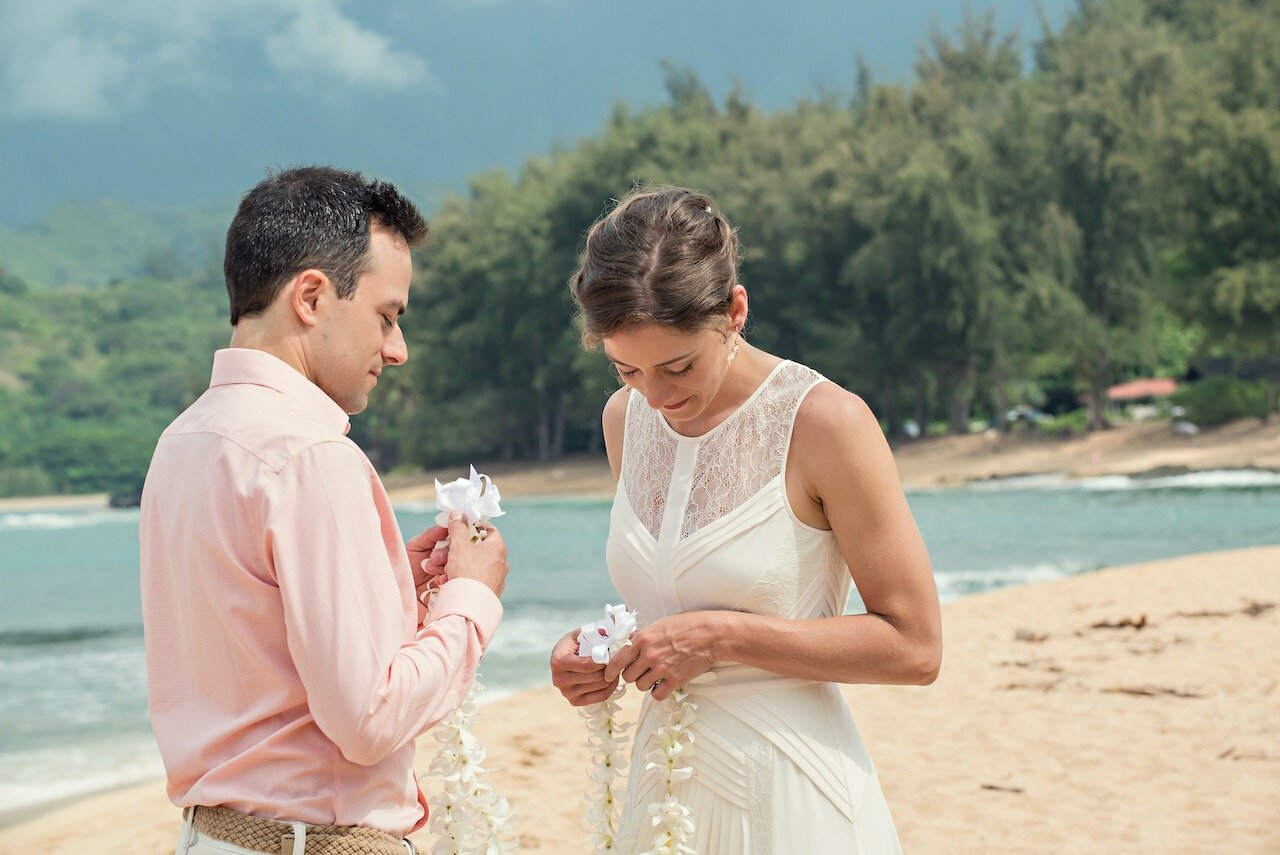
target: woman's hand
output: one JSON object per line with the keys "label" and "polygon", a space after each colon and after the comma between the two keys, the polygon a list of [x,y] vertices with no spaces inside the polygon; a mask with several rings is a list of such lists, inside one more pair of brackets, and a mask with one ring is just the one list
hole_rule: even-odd
{"label": "woman's hand", "polygon": [[604,669],[604,680],[616,681],[619,675],[642,691],[651,691],[655,700],[663,700],[698,676],[706,672],[717,658],[715,652],[735,613],[723,611],[696,611],[673,615],[660,619],[640,630],[632,636],[630,645],[619,650]]}
{"label": "woman's hand", "polygon": [[578,655],[577,635],[579,631],[575,629],[566,634],[554,647],[551,658],[552,682],[572,706],[579,707],[602,702],[610,697],[617,688],[618,678],[616,672],[611,678],[605,675],[607,665],[597,664],[590,658]]}

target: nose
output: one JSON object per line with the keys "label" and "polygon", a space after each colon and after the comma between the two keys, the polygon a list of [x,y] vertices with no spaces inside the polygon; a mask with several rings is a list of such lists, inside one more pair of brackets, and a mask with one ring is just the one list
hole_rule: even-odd
{"label": "nose", "polygon": [[669,394],[666,390],[666,385],[653,379],[647,379],[643,382],[643,386],[640,390],[646,399],[649,405],[653,409],[660,409],[666,404],[671,403]]}
{"label": "nose", "polygon": [[393,327],[392,333],[384,342],[382,353],[385,362],[394,365],[402,365],[407,361],[408,355],[407,345],[401,329],[398,324]]}

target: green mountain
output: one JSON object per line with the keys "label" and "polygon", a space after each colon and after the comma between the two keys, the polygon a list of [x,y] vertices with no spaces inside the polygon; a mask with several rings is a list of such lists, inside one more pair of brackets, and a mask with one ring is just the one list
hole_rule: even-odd
{"label": "green mountain", "polygon": [[113,280],[149,276],[169,278],[199,271],[220,260],[222,237],[235,208],[233,202],[223,202],[182,210],[146,210],[116,199],[104,198],[92,203],[65,202],[40,221],[20,230],[0,229],[0,267],[38,291],[73,285],[99,287]]}

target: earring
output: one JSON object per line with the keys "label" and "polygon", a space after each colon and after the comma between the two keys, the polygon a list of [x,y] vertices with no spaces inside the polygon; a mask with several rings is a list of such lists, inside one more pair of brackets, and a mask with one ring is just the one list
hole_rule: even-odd
{"label": "earring", "polygon": [[727,363],[731,364],[737,356],[739,349],[739,338],[735,336],[735,341],[727,357]]}

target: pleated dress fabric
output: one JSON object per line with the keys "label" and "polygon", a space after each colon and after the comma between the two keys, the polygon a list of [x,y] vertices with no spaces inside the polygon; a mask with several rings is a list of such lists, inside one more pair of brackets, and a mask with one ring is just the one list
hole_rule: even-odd
{"label": "pleated dress fabric", "polygon": [[[621,476],[612,509],[606,557],[612,581],[644,625],[681,611],[729,609],[796,619],[841,615],[853,583],[832,532],[812,528],[795,517],[785,491],[785,468],[795,417],[802,400],[825,378],[805,366],[783,360],[735,412],[702,437],[682,437],[634,391],[627,408]],[[752,667],[719,663],[687,687],[697,708],[690,763],[695,774],[676,786],[679,800],[692,809],[696,830],[693,849],[701,855],[790,855],[803,852],[900,853],[897,835],[872,764],[837,685],[780,676]],[[654,836],[647,805],[664,799],[664,775],[644,768],[653,732],[666,721],[671,703],[645,698],[633,737],[633,751],[625,799],[621,853],[649,851]]]}

